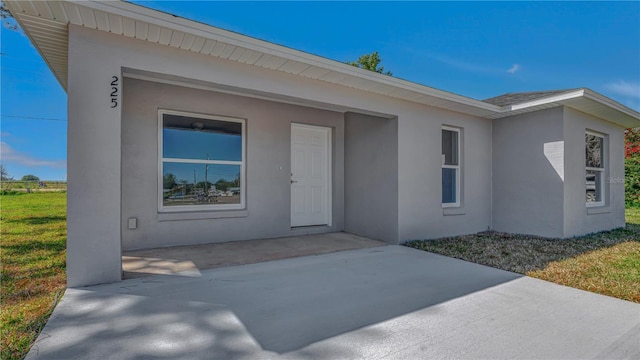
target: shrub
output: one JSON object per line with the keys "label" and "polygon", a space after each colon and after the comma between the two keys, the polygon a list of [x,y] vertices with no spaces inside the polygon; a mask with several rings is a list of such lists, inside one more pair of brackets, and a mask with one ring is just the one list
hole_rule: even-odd
{"label": "shrub", "polygon": [[625,205],[628,207],[640,207],[640,128],[633,128],[625,130]]}
{"label": "shrub", "polygon": [[637,153],[630,156],[625,159],[625,205],[628,207],[640,207],[640,153]]}

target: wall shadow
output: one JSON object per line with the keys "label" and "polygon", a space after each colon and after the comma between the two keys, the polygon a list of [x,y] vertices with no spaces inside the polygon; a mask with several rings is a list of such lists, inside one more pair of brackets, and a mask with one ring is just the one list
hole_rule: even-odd
{"label": "wall shadow", "polygon": [[[80,358],[90,356],[103,356],[122,359],[196,357],[231,358],[276,356],[295,352],[295,358],[358,358],[358,350],[350,346],[334,345],[325,356],[309,345],[356,330],[369,337],[371,341],[383,341],[385,335],[368,326],[423,309],[519,278],[516,274],[400,246],[384,246],[375,248],[205,271],[199,278],[182,278],[162,275],[124,281],[120,283],[69,290],[34,349],[49,358]],[[166,347],[163,351],[153,344]]]}

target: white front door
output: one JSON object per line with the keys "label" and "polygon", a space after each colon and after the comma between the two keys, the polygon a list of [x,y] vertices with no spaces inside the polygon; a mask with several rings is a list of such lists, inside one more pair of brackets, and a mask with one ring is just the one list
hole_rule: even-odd
{"label": "white front door", "polygon": [[330,225],[330,211],[331,203],[330,174],[331,163],[330,148],[330,128],[298,124],[291,124],[291,227],[317,225]]}

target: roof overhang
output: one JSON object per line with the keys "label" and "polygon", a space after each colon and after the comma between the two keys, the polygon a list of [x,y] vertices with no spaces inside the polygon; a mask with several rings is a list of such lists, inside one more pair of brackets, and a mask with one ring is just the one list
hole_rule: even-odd
{"label": "roof overhang", "polygon": [[529,112],[537,111],[555,107],[564,106],[601,118],[627,128],[636,127],[640,126],[640,113],[621,104],[609,98],[589,89],[583,88],[548,97],[541,98],[531,101],[504,106],[501,112],[487,117],[490,118],[503,118]]}
{"label": "roof overhang", "polygon": [[640,126],[640,113],[587,89],[582,89],[570,94],[502,107],[371,71],[361,69],[342,63],[246,36],[123,1],[84,1],[70,0],[58,1],[4,0],[5,4],[21,26],[65,90],[67,85],[68,24],[72,24],[207,55],[339,85],[403,100],[485,118],[500,118],[557,106],[569,106],[626,127]]}

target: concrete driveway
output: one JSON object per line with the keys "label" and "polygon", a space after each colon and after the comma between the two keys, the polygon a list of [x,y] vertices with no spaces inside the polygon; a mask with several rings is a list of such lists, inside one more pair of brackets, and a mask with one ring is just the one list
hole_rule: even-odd
{"label": "concrete driveway", "polygon": [[608,358],[640,358],[640,305],[557,285],[507,272],[399,246],[378,247],[202,271],[201,277],[193,278],[161,275],[124,281],[120,283],[68,290],[26,359],[334,359],[525,358]]}

